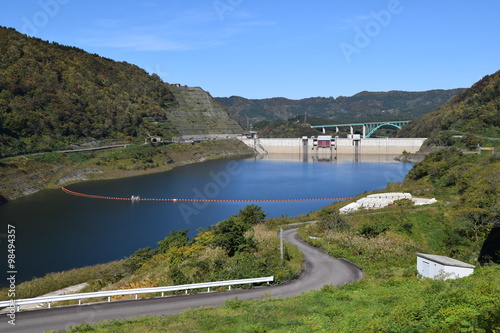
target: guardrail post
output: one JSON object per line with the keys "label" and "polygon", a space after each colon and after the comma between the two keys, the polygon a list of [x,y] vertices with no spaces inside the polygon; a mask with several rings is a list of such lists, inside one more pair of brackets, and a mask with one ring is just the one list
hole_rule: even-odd
{"label": "guardrail post", "polygon": [[[203,283],[175,286],[170,286],[155,288],[141,288],[131,289],[122,293],[118,293],[119,290],[88,293],[79,294],[61,295],[49,297],[41,297],[28,299],[16,300],[15,304],[18,311],[20,310],[22,305],[29,304],[39,304],[44,307],[46,304],[49,309],[52,307],[52,302],[58,302],[72,300],[78,300],[78,305],[82,305],[84,300],[94,298],[102,299],[107,297],[107,302],[112,302],[112,297],[122,295],[134,295],[137,300],[139,294],[144,294],[161,293],[162,297],[165,297],[165,292],[185,290],[185,295],[189,294],[189,290],[194,289],[201,291],[205,288],[207,288],[207,292],[211,292],[211,288],[218,287],[227,286],[229,290],[232,290],[232,286],[237,286],[244,284],[249,284],[267,282],[267,284],[274,280],[274,277],[264,277],[262,278],[247,279],[224,281],[220,281],[208,283]],[[10,305],[10,301],[0,301],[0,307],[7,307]]]}

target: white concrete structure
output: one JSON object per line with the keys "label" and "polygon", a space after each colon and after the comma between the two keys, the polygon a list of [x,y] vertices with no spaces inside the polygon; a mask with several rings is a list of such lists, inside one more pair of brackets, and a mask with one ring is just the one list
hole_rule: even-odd
{"label": "white concrete structure", "polygon": [[[409,153],[414,153],[419,150],[426,138],[368,138],[359,140],[358,153],[362,154],[392,154],[396,155],[401,154],[405,151]],[[303,138],[260,138],[258,139],[240,139],[250,147],[254,147],[259,143],[269,154],[284,153],[291,153],[298,154],[303,152]],[[334,142],[337,149],[336,154],[355,154],[355,147],[353,144],[353,139],[343,138],[339,138]],[[308,150],[316,149],[313,144],[313,139],[309,138],[307,146]]]}
{"label": "white concrete structure", "polygon": [[384,193],[372,194],[353,203],[351,203],[343,207],[339,210],[341,214],[345,214],[356,211],[361,208],[370,209],[377,209],[385,207],[390,205],[394,203],[394,201],[402,199],[408,199],[413,201],[414,205],[419,205],[432,204],[438,201],[435,199],[413,198],[410,193],[392,192],[390,193]]}
{"label": "white concrete structure", "polygon": [[439,255],[417,253],[417,272],[423,277],[427,278],[447,280],[448,279],[455,279],[465,277],[471,275],[474,271],[475,266],[455,259]]}

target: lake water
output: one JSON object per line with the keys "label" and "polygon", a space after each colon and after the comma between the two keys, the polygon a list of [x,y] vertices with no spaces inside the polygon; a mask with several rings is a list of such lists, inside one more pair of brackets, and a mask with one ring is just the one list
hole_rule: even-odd
{"label": "lake water", "polygon": [[[8,224],[15,226],[16,234],[16,266],[18,282],[52,272],[124,258],[140,248],[148,246],[153,247],[173,230],[190,229],[189,236],[195,236],[198,228],[205,228],[235,214],[250,202],[135,202],[94,199],[70,195],[60,190],[47,190],[0,206],[0,246],[5,254],[0,262],[1,274],[7,273],[7,237]],[[368,191],[386,188],[387,182],[397,182],[402,180],[412,165],[393,161],[392,156],[362,157],[345,156],[332,162],[303,161],[301,157],[289,155],[285,158],[269,156],[264,159],[225,160],[211,161],[180,167],[168,172],[116,180],[80,183],[68,186],[70,190],[88,194],[129,198],[133,195],[143,198],[173,198],[225,200],[274,199],[303,199],[349,197]],[[257,202],[270,217],[296,216],[320,209],[332,201],[271,202]]]}

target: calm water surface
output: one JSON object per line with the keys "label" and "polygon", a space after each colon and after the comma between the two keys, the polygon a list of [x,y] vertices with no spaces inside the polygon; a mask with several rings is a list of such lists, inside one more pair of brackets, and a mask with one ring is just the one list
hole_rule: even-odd
{"label": "calm water surface", "polygon": [[[248,203],[233,203],[139,202],[100,200],[73,196],[59,190],[47,190],[0,206],[0,244],[5,260],[0,260],[2,273],[7,272],[7,224],[15,225],[16,231],[16,265],[18,282],[52,272],[119,259],[129,255],[139,248],[149,246],[153,247],[173,230],[190,229],[190,236],[195,236],[197,228],[209,226],[236,213]],[[97,195],[123,197],[139,196],[143,198],[204,198],[221,200],[228,199],[283,199],[349,197],[368,191],[385,188],[388,182],[401,181],[412,165],[392,161],[391,157],[360,158],[357,162],[353,157],[346,157],[334,162],[304,162],[298,157],[289,157],[285,160],[280,158],[260,160],[252,159],[229,161],[211,161],[177,168],[169,172],[117,180],[81,183],[68,186],[73,191]],[[269,217],[296,216],[318,209],[330,203],[329,201],[300,202],[258,202]]]}

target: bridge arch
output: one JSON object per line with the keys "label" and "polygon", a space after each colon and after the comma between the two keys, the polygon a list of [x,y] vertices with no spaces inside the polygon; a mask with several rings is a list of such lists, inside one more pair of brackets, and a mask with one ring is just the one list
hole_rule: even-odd
{"label": "bridge arch", "polygon": [[368,138],[372,136],[376,130],[383,126],[391,126],[395,127],[400,130],[404,124],[411,122],[408,120],[405,121],[388,121],[374,122],[370,122],[351,124],[341,124],[325,125],[321,125],[311,126],[311,128],[316,128],[323,131],[324,134],[326,128],[336,128],[337,133],[339,127],[350,127],[352,135],[354,133],[353,126],[363,126],[363,137]]}
{"label": "bridge arch", "polygon": [[402,126],[392,122],[388,122],[386,123],[374,124],[374,126],[372,129],[369,125],[365,125],[367,126],[368,133],[366,134],[366,138],[368,138],[372,136],[378,129],[384,126],[391,126],[395,127],[400,130],[402,129]]}

